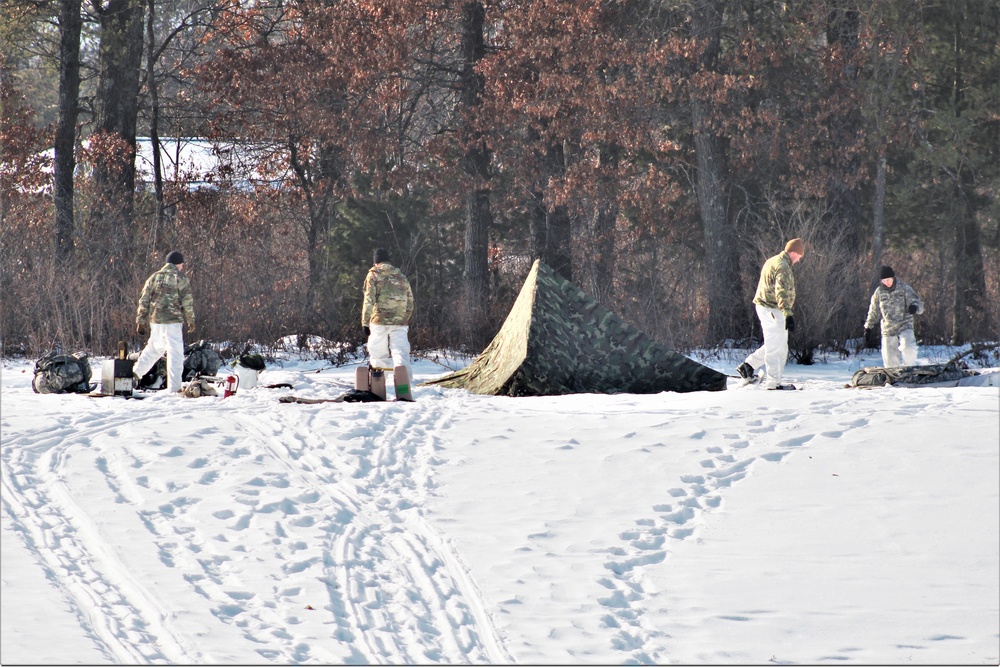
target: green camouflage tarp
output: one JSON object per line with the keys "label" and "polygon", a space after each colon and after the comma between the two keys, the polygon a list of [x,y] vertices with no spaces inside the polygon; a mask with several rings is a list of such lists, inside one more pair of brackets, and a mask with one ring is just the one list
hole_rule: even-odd
{"label": "green camouflage tarp", "polygon": [[684,392],[706,390],[713,391],[726,389],[727,376],[673,351],[628,324],[577,287],[556,274],[545,264],[536,260],[504,324],[491,343],[468,367],[443,377],[423,383],[465,389],[482,394],[521,396],[557,395],[577,393],[656,393],[664,391]]}

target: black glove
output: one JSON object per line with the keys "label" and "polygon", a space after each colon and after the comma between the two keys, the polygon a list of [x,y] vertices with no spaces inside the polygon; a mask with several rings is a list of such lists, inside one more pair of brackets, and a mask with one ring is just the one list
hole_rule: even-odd
{"label": "black glove", "polygon": [[363,325],[362,328],[364,335],[366,339],[370,337],[371,333],[370,327],[366,325]]}
{"label": "black glove", "polygon": [[786,330],[790,332],[794,331],[795,327],[795,321],[793,316],[790,315],[786,317],[786,321],[785,326]]}
{"label": "black glove", "polygon": [[872,348],[876,347],[877,340],[875,332],[873,328],[865,328],[864,335],[865,347]]}
{"label": "black glove", "polygon": [[913,303],[912,303],[908,306],[908,310],[909,314],[913,315],[917,313],[918,308],[917,304]]}
{"label": "black glove", "polygon": [[136,326],[136,331],[138,335],[145,335],[148,331],[148,326],[144,323],[139,322]]}

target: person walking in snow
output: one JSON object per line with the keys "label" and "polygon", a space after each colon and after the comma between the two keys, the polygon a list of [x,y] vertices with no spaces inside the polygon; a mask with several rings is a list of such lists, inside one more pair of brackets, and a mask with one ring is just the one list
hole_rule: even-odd
{"label": "person walking in snow", "polygon": [[766,389],[773,390],[796,389],[793,385],[781,383],[782,377],[788,354],[788,334],[796,328],[793,313],[795,301],[795,286],[792,266],[800,261],[805,253],[804,242],[798,237],[787,242],[784,251],[768,259],[762,268],[756,293],[753,301],[762,329],[764,342],[761,347],[749,355],[737,369],[741,377],[748,380],[755,378],[756,371],[762,364],[765,368],[764,381]]}
{"label": "person walking in snow", "polygon": [[134,366],[134,375],[141,379],[165,353],[167,360],[167,392],[181,392],[184,357],[184,349],[182,324],[186,320],[189,332],[195,331],[195,318],[190,281],[183,273],[184,257],[176,250],[166,254],[164,266],[146,280],[139,301],[136,319],[136,329],[139,336],[149,331],[149,339]]}
{"label": "person walking in snow", "polygon": [[412,370],[410,364],[410,345],[408,341],[408,324],[413,312],[414,304],[412,291],[409,282],[403,273],[389,262],[389,253],[383,248],[377,248],[373,255],[373,264],[365,278],[361,323],[366,338],[371,367],[390,368],[401,365],[405,367],[412,382]]}
{"label": "person walking in snow", "polygon": [[880,321],[881,333],[881,351],[884,367],[912,366],[916,363],[918,352],[914,331],[914,315],[924,313],[923,304],[916,292],[909,284],[897,280],[891,266],[882,266],[880,274],[880,284],[873,293],[865,325],[865,340],[867,344],[874,340],[876,323]]}

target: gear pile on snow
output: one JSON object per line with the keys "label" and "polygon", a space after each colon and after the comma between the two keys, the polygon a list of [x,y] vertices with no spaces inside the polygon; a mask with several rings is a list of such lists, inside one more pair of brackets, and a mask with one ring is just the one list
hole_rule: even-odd
{"label": "gear pile on snow", "polygon": [[956,384],[965,378],[977,375],[976,372],[963,368],[955,362],[950,362],[943,364],[934,364],[921,366],[883,367],[867,367],[855,372],[848,387],[869,388],[891,385],[914,386],[922,386],[945,383]]}
{"label": "gear pile on snow", "polygon": [[183,396],[189,398],[196,398],[204,396],[217,396],[218,393],[215,387],[210,384],[208,380],[201,378],[196,378],[189,383],[182,391]]}
{"label": "gear pile on snow", "polygon": [[188,381],[198,376],[215,376],[222,364],[222,360],[220,356],[215,350],[211,349],[208,343],[202,340],[185,347],[184,354],[185,355],[182,379]]}
{"label": "gear pile on snow", "polygon": [[35,364],[34,375],[32,386],[35,393],[45,394],[52,393],[85,393],[89,391],[89,383],[92,373],[88,354],[81,352],[74,354],[62,354],[55,351],[51,351],[39,359]]}
{"label": "gear pile on snow", "polygon": [[426,383],[465,389],[481,394],[520,396],[557,395],[579,393],[640,393],[713,391],[726,389],[727,376],[671,350],[630,325],[543,263],[536,260],[504,324],[488,347],[466,368]]}

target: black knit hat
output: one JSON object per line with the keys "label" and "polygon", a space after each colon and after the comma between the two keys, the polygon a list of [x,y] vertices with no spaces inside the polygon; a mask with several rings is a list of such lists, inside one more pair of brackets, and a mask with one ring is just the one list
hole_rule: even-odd
{"label": "black knit hat", "polygon": [[373,263],[377,264],[389,261],[389,254],[387,250],[383,248],[376,248],[373,254]]}
{"label": "black knit hat", "polygon": [[182,253],[175,250],[170,252],[166,255],[165,260],[167,263],[171,263],[177,265],[184,264],[184,259]]}
{"label": "black knit hat", "polygon": [[880,274],[880,281],[888,278],[894,278],[895,274],[893,270],[890,266],[882,266]]}

